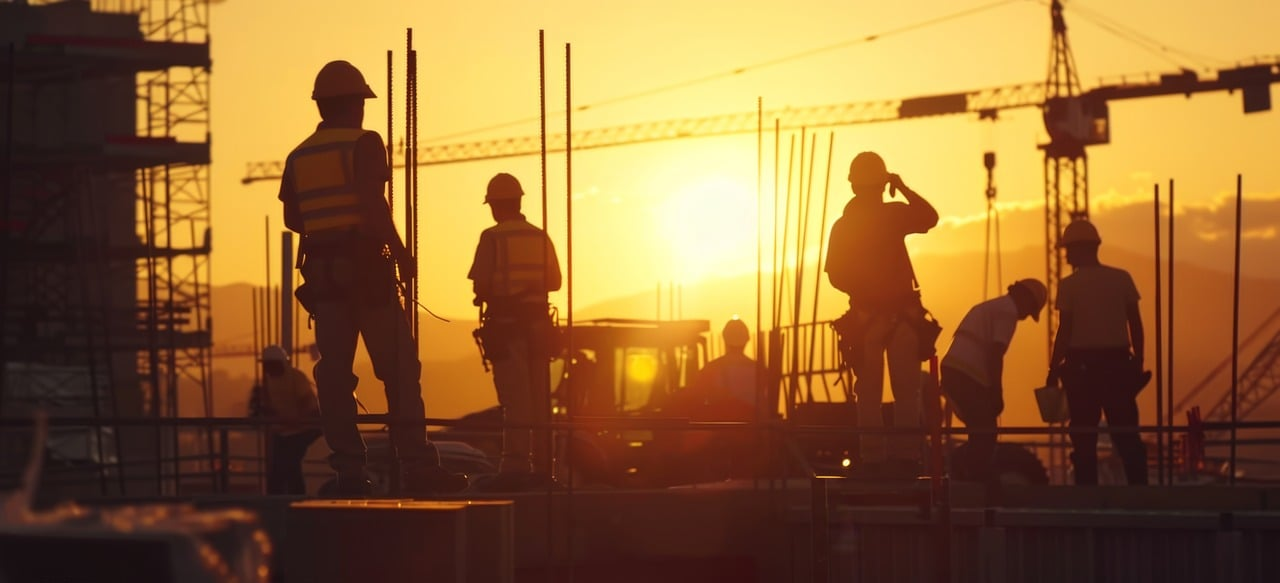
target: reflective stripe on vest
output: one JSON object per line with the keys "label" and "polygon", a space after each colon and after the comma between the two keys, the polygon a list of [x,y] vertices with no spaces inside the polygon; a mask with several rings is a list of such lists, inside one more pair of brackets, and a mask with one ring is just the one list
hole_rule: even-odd
{"label": "reflective stripe on vest", "polygon": [[329,230],[358,228],[362,222],[362,215],[355,184],[354,155],[356,142],[369,130],[353,128],[319,129],[290,154],[289,161],[292,165],[294,185],[305,235]]}
{"label": "reflective stripe on vest", "polygon": [[514,227],[499,226],[493,230],[496,253],[491,293],[498,298],[518,298],[545,300],[548,289],[547,274],[549,263],[555,260],[554,253],[544,233],[526,224],[516,223]]}

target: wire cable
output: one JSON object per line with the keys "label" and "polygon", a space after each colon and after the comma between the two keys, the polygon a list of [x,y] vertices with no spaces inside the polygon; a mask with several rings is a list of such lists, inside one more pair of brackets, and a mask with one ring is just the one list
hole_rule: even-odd
{"label": "wire cable", "polygon": [[[999,0],[987,4],[887,30],[880,33],[867,35],[833,44],[806,50],[781,57],[700,77],[672,83],[575,107],[574,111],[583,111],[654,96],[779,65],[862,44],[923,29],[983,12],[1022,0]],[[530,117],[429,138],[428,143],[438,142],[530,123],[540,118]],[[564,115],[564,110],[553,115]]]}

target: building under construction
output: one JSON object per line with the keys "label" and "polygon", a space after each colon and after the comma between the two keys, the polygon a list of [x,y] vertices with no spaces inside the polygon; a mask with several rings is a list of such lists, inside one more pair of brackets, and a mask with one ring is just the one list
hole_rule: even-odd
{"label": "building under construction", "polygon": [[[3,188],[0,257],[0,363],[0,416],[29,416],[37,404],[45,403],[54,416],[140,419],[209,414],[210,345],[209,86],[208,3],[201,1],[122,1],[0,2],[0,177]],[[176,467],[157,463],[173,457],[180,436],[176,432],[101,426],[55,431],[54,440],[66,463],[94,462],[101,491],[175,492]],[[1,464],[12,470],[14,459],[26,459],[24,441],[6,432]]]}

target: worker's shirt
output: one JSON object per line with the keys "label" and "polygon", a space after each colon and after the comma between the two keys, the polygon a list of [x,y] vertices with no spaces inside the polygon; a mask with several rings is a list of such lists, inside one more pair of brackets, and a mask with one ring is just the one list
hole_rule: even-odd
{"label": "worker's shirt", "polygon": [[696,376],[694,386],[706,394],[712,394],[718,397],[734,399],[742,403],[755,407],[758,400],[759,389],[765,381],[763,369],[751,358],[740,352],[728,352],[721,357],[711,360]]}
{"label": "worker's shirt", "polygon": [[1099,264],[1078,268],[1070,275],[1061,280],[1055,305],[1064,318],[1071,318],[1071,337],[1064,340],[1068,349],[1129,349],[1128,307],[1139,302],[1139,293],[1129,273],[1122,269]]}
{"label": "worker's shirt", "polygon": [[282,419],[286,422],[271,429],[276,432],[283,434],[297,433],[309,427],[287,421],[297,421],[317,417],[319,413],[317,396],[311,381],[304,372],[293,367],[287,367],[283,374],[277,376],[268,374],[264,376],[261,397],[261,412],[265,417]]}
{"label": "worker's shirt", "polygon": [[1011,341],[1019,318],[1017,306],[1011,296],[1004,295],[978,304],[968,311],[957,327],[950,346],[941,363],[944,367],[964,373],[982,386],[993,387],[1000,385],[1001,379],[992,378],[991,364],[996,355],[991,352],[999,346],[1007,348]]}
{"label": "worker's shirt", "polygon": [[894,309],[912,296],[916,289],[914,274],[904,239],[907,234],[928,232],[936,223],[937,215],[925,206],[893,202],[885,203],[873,198],[855,196],[846,206],[841,217],[832,225],[825,268],[834,287],[850,295],[851,305],[872,310]]}
{"label": "worker's shirt", "polygon": [[522,214],[516,218],[504,220],[482,232],[468,276],[473,282],[473,290],[477,300],[489,303],[493,307],[546,304],[548,293],[561,288],[561,274],[553,243],[545,232],[526,221]]}
{"label": "worker's shirt", "polygon": [[366,235],[379,236],[371,229],[373,213],[389,213],[389,208],[381,195],[382,185],[391,178],[384,147],[379,133],[359,128],[340,127],[321,121],[314,133],[292,151],[286,161],[278,197],[283,202],[285,225],[292,230],[308,236],[340,231],[363,231]]}

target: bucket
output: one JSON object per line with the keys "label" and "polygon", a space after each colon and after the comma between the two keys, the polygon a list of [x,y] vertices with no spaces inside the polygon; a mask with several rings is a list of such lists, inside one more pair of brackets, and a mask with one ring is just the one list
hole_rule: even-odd
{"label": "bucket", "polygon": [[1060,423],[1069,420],[1069,414],[1065,391],[1057,386],[1045,386],[1034,389],[1034,393],[1041,419],[1046,423]]}

